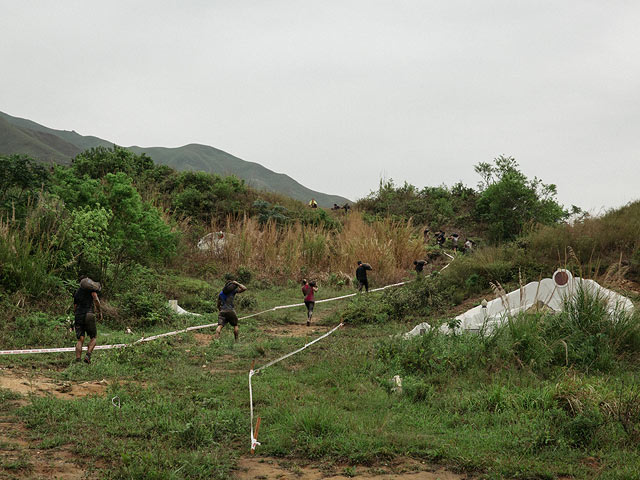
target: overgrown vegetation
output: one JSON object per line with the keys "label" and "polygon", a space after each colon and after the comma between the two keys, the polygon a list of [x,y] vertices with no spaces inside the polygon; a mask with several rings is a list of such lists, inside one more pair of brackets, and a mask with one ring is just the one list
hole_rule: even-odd
{"label": "overgrown vegetation", "polygon": [[[419,188],[385,182],[349,214],[308,208],[305,204],[251,189],[239,179],[155,166],[150,158],[118,148],[97,148],[80,154],[69,167],[46,168],[23,156],[0,157],[0,166],[9,173],[0,184],[0,348],[73,345],[69,299],[81,272],[102,280],[105,322],[99,326],[100,343],[129,343],[138,337],[216,320],[216,295],[225,278],[233,277],[250,286],[235,302],[242,315],[302,300],[298,280],[311,277],[320,283],[319,299],[350,293],[356,260],[370,262],[372,287],[413,277],[412,261],[427,257],[426,275],[407,285],[315,307],[314,321],[321,332],[343,320],[347,325],[327,341],[263,372],[255,383],[256,407],[264,420],[260,453],[321,463],[353,476],[357,467],[407,455],[490,478],[634,478],[640,476],[640,418],[639,401],[640,321],[638,314],[609,313],[600,300],[581,291],[558,315],[540,311],[513,318],[490,334],[444,336],[434,331],[408,341],[397,336],[424,320],[435,327],[492,295],[491,283],[511,287],[549,275],[558,265],[616,288],[640,276],[640,201],[596,219],[583,216],[566,224],[567,212],[555,202],[555,187],[524,177],[514,160],[505,156],[476,167],[484,182],[477,190],[463,185]],[[295,333],[305,318],[302,308],[269,313],[241,322],[241,342],[233,345],[228,334],[219,342],[191,333],[117,351],[101,351],[90,366],[70,364],[68,356],[12,358],[17,369],[54,368],[47,373],[60,381],[109,380],[108,391],[95,397],[71,400],[32,397],[19,409],[15,395],[0,389],[1,412],[25,423],[30,435],[46,440],[49,449],[67,446],[93,460],[101,475],[113,478],[229,478],[248,437],[246,374],[252,360],[260,364],[297,348],[318,334]],[[451,242],[439,248],[421,235],[425,225],[478,239],[478,248],[457,255],[448,267]],[[198,319],[171,314],[166,303],[169,298],[204,316]],[[204,234],[220,231],[226,240],[202,251],[196,245]],[[0,468],[26,474],[31,467],[22,456]],[[403,394],[393,393],[390,378],[403,377]],[[79,417],[87,424],[76,429]],[[121,409],[110,402],[117,396]]]}

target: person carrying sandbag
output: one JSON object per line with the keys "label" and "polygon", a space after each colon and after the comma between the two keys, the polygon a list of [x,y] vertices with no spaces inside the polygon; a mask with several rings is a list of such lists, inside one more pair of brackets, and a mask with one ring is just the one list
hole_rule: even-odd
{"label": "person carrying sandbag", "polygon": [[92,280],[86,276],[82,276],[80,280],[80,284],[73,296],[74,308],[74,325],[77,341],[75,351],[76,356],[75,361],[80,363],[81,359],[85,335],[89,335],[90,340],[84,362],[90,365],[91,361],[91,356],[96,344],[97,335],[96,316],[102,321],[102,312],[98,293],[101,289],[101,284]]}

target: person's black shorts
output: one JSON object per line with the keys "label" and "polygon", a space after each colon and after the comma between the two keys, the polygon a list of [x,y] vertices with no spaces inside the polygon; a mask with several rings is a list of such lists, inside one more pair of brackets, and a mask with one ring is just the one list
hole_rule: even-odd
{"label": "person's black shorts", "polygon": [[309,301],[305,300],[304,303],[308,311],[309,312],[313,312],[314,307],[315,303],[314,301]]}
{"label": "person's black shorts", "polygon": [[218,318],[218,325],[224,327],[227,323],[235,327],[238,326],[238,319],[237,315],[235,311],[231,310],[232,311],[220,311]]}
{"label": "person's black shorts", "polygon": [[368,293],[369,289],[368,279],[358,279],[359,284],[358,289],[358,290],[362,291],[363,286]]}
{"label": "person's black shorts", "polygon": [[93,312],[87,312],[89,313],[75,315],[74,327],[75,327],[76,338],[84,337],[86,333],[91,339],[96,338],[97,334],[97,330],[95,316]]}

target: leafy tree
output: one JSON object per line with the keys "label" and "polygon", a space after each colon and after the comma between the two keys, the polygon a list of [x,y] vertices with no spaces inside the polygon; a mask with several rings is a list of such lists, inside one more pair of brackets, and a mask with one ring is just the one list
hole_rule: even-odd
{"label": "leafy tree", "polygon": [[[234,176],[224,177],[211,173],[190,171],[179,173],[171,186],[172,206],[176,212],[207,222],[216,217],[223,217],[229,214],[235,214],[242,210],[247,191],[247,187],[243,181]],[[168,181],[164,184],[169,186]]]}
{"label": "leafy tree", "polygon": [[102,186],[99,180],[91,178],[87,175],[79,176],[73,168],[61,166],[55,166],[53,173],[53,184],[51,188],[52,193],[62,200],[65,204],[67,208],[72,209],[87,207],[95,207],[99,204],[106,204]]}
{"label": "leafy tree", "polygon": [[108,173],[124,172],[135,178],[141,175],[146,171],[154,168],[153,160],[145,154],[138,155],[127,149],[115,145],[111,148],[106,148],[101,146],[92,148],[77,155],[72,161],[72,165],[79,177],[86,175],[92,178],[102,178]]}
{"label": "leafy tree", "polygon": [[148,203],[143,202],[140,195],[133,185],[131,177],[121,172],[116,174],[107,174],[106,178],[105,193],[107,204],[113,214],[108,226],[111,242],[113,260],[118,264],[129,261],[144,263],[163,260],[175,253],[177,238],[171,231],[170,227],[163,221],[158,210]]}
{"label": "leafy tree", "polygon": [[476,213],[481,220],[487,223],[490,239],[494,241],[510,240],[520,234],[527,225],[544,224],[553,224],[566,217],[568,213],[556,202],[555,197],[557,193],[555,184],[545,184],[538,178],[530,180],[519,170],[518,165],[514,158],[501,156],[494,160],[494,164],[486,163],[481,163],[475,166],[476,172],[483,178],[479,186],[481,190],[476,206]]}
{"label": "leafy tree", "polygon": [[26,155],[0,155],[0,189],[0,208],[10,211],[16,212],[18,217],[22,217],[25,210],[26,204],[33,200],[41,190],[48,189],[50,182],[50,174],[47,168],[30,157]]}
{"label": "leafy tree", "polygon": [[70,230],[72,251],[77,252],[79,269],[83,274],[89,274],[94,278],[101,278],[107,267],[112,253],[112,242],[109,233],[109,225],[113,217],[113,212],[103,207],[92,208],[87,206],[76,210],[72,213],[72,220]]}

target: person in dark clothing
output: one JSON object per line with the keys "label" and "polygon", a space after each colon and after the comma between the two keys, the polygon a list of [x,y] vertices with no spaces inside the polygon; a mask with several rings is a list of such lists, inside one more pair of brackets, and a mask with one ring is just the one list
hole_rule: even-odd
{"label": "person in dark clothing", "polygon": [[100,302],[97,292],[101,291],[101,285],[84,275],[81,279],[79,288],[75,292],[73,297],[74,307],[74,325],[77,341],[75,349],[75,361],[80,363],[81,359],[85,335],[89,335],[90,341],[87,348],[87,352],[84,360],[86,364],[91,364],[91,356],[96,344],[97,338],[96,314],[99,320],[102,320],[102,314]]}
{"label": "person in dark clothing", "polygon": [[436,241],[438,246],[443,247],[446,240],[445,232],[441,230],[436,233]]}
{"label": "person in dark clothing", "polygon": [[315,281],[308,282],[305,278],[303,281],[302,292],[304,296],[304,302],[307,309],[307,326],[310,326],[310,322],[312,317],[315,303],[314,294],[319,290]]}
{"label": "person in dark clothing", "polygon": [[219,310],[218,322],[218,326],[215,333],[215,339],[219,339],[222,328],[228,323],[234,327],[234,338],[237,343],[239,334],[238,327],[238,318],[234,308],[234,298],[236,294],[246,291],[246,287],[243,285],[235,281],[228,281],[218,295],[217,302],[217,306]]}
{"label": "person in dark clothing", "polygon": [[363,286],[366,292],[369,292],[369,287],[367,275],[367,270],[372,270],[372,268],[369,264],[358,261],[357,264],[358,266],[356,270],[356,278],[358,282],[358,291],[362,291]]}
{"label": "person in dark clothing", "polygon": [[424,260],[417,260],[413,262],[415,271],[416,271],[417,276],[422,276],[424,268],[424,266],[428,263]]}
{"label": "person in dark clothing", "polygon": [[351,206],[347,203],[345,203],[343,207],[341,208],[343,208],[345,213],[348,213],[351,208]]}

